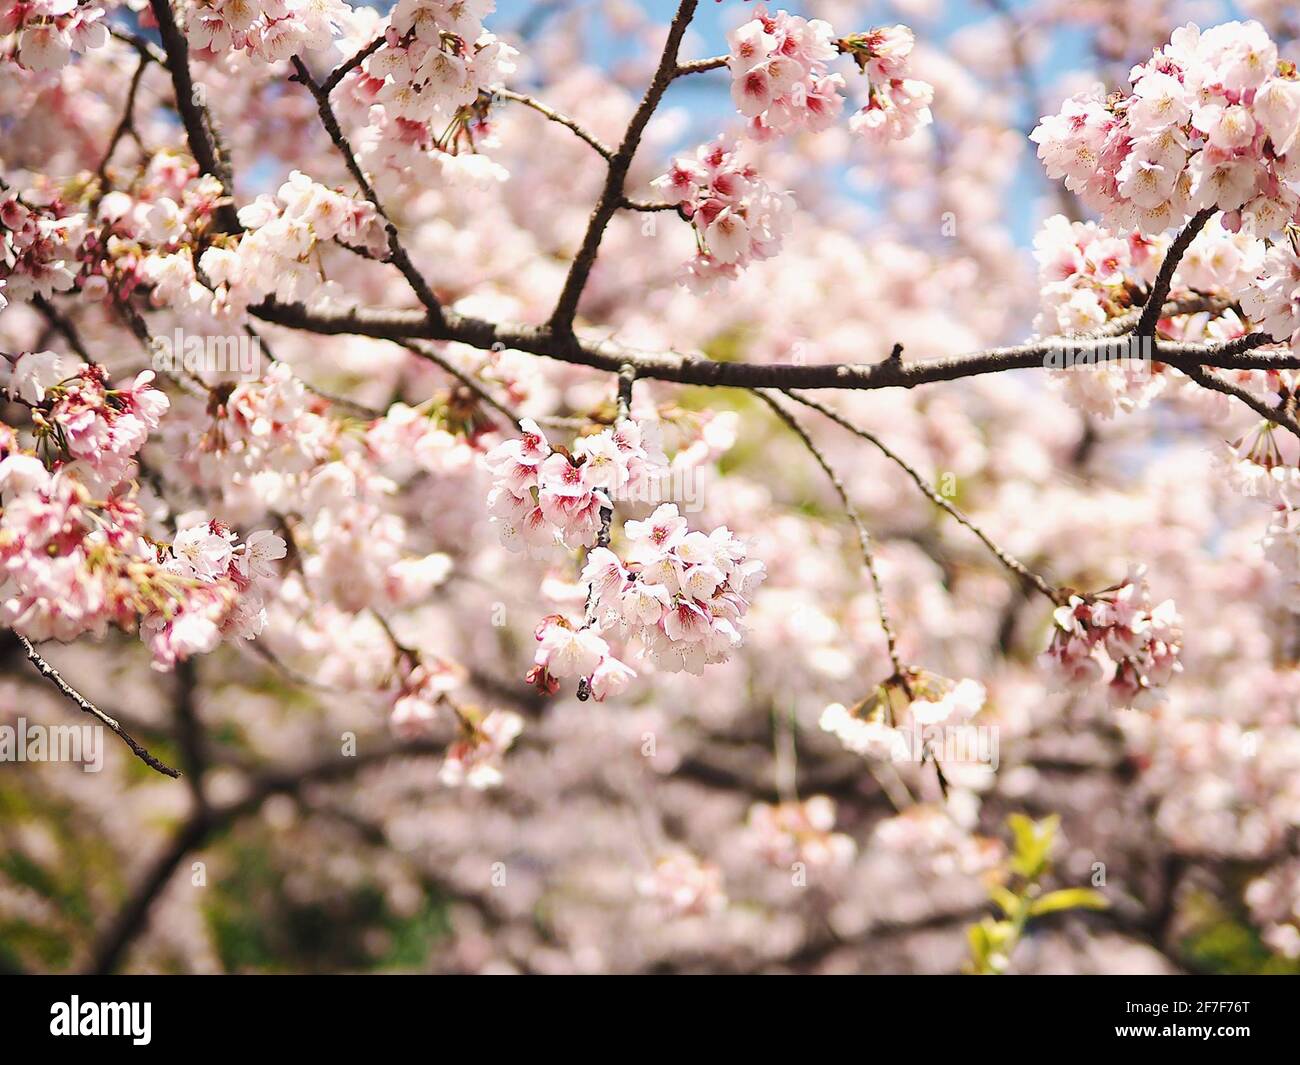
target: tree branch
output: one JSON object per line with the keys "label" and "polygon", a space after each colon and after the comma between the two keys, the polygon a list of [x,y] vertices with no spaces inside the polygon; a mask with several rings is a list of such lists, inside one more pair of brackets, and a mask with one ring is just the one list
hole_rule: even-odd
{"label": "tree branch", "polygon": [[800,439],[826,474],[837,494],[858,536],[864,563],[873,587],[882,628],[886,639],[888,654],[894,671],[893,678],[899,681],[910,695],[906,670],[897,650],[895,633],[889,617],[882,584],[876,566],[871,537],[858,513],[849,499],[846,489],[836,472],[797,419],[765,391],[755,392]]}
{"label": "tree branch", "polygon": [[382,34],[337,67],[325,80],[321,85],[322,91],[328,96],[333,90],[345,77],[359,66],[385,43],[386,37]]}
{"label": "tree branch", "polygon": [[376,192],[360,166],[330,104],[328,91],[316,83],[301,58],[295,55],[291,60],[296,73],[292,79],[304,85],[315,99],[322,124],[366,198],[384,220],[390,259],[402,274],[423,306],[430,322],[436,325],[443,321],[443,312],[441,304],[422,275],[413,264],[399,238],[396,227],[385,210]]}
{"label": "tree branch", "polygon": [[580,298],[594,264],[605,229],[624,199],[624,186],[627,174],[645,128],[668,86],[679,73],[677,57],[682,39],[694,15],[699,0],[681,0],[672,24],[654,77],[628,126],[620,146],[610,160],[602,193],[593,211],[581,246],[571,266],[550,321],[553,333],[570,334]]}
{"label": "tree branch", "polygon": [[237,232],[242,228],[238,221],[233,198],[233,181],[227,161],[222,158],[206,108],[198,102],[189,65],[188,43],[176,22],[169,0],[149,0],[166,55],[166,65],[172,80],[177,111],[181,118],[192,153],[202,171],[215,177],[222,185],[224,202],[218,206],[216,214],[224,227],[231,232]]}
{"label": "tree branch", "polygon": [[1190,245],[1205,225],[1217,211],[1217,207],[1206,207],[1192,217],[1170,246],[1162,262],[1135,331],[1138,337],[1155,336],[1156,327],[1168,295],[1177,266]]}
{"label": "tree branch", "polygon": [[443,745],[422,740],[403,744],[389,742],[351,757],[334,754],[297,769],[268,771],[255,779],[247,794],[242,798],[219,806],[197,807],[153,863],[98,942],[92,953],[88,971],[94,974],[107,974],[116,969],[129,945],[145,926],[150,909],[186,856],[203,845],[212,835],[260,809],[267,799],[279,794],[296,795],[309,784],[331,782],[351,776],[363,769],[400,755],[426,755],[442,753]]}
{"label": "tree branch", "polygon": [[63,696],[75,704],[78,708],[94,717],[122,740],[142,762],[158,772],[175,779],[181,776],[180,772],[159,760],[129,735],[115,719],[97,707],[67,682],[53,665],[43,658],[28,639],[20,633],[15,633],[26,655],[43,677],[50,681]]}
{"label": "tree branch", "polygon": [[1284,428],[1300,439],[1300,424],[1284,407],[1270,408],[1263,400],[1247,391],[1224,380],[1217,375],[1209,373],[1198,367],[1181,368],[1182,373],[1202,387],[1236,398],[1267,420]]}
{"label": "tree branch", "polygon": [[791,391],[790,398],[817,411],[837,424],[871,443],[887,457],[907,473],[926,496],[974,534],[1006,568],[1055,603],[1060,603],[1061,593],[1038,574],[1030,570],[1010,554],[1002,549],[978,526],[958,508],[939,493],[909,464],[872,433],[850,422],[837,412],[806,396]]}
{"label": "tree branch", "polygon": [[[1040,339],[1013,346],[992,348],[952,357],[927,360],[888,359],[873,364],[778,364],[724,363],[697,356],[642,352],[611,340],[583,338],[545,326],[496,323],[447,311],[440,323],[431,323],[419,311],[354,308],[332,311],[308,310],[305,306],[269,300],[250,309],[258,318],[280,325],[328,335],[354,334],[403,343],[411,339],[452,340],[482,349],[513,349],[612,373],[629,363],[640,378],[714,387],[794,389],[855,389],[904,388],[1017,369],[1043,367],[1047,358],[1060,353],[1104,352],[1111,358],[1148,358],[1139,345],[1117,345],[1113,336]],[[1270,337],[1256,333],[1229,341],[1211,343],[1161,342],[1158,360],[1179,369],[1206,365],[1226,369],[1288,369],[1300,367],[1300,356],[1290,353],[1254,353],[1254,349],[1275,343]]]}
{"label": "tree branch", "polygon": [[497,90],[492,94],[501,99],[518,102],[536,111],[552,121],[567,128],[590,146],[607,161],[612,161],[614,154],[613,150],[607,146],[573,119],[551,108],[547,105],[528,95],[502,88]]}

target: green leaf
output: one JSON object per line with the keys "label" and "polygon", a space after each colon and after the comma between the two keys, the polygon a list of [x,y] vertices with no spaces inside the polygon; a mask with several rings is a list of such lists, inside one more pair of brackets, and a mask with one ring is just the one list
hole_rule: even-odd
{"label": "green leaf", "polygon": [[1032,882],[1045,872],[1049,853],[1059,825],[1059,816],[1053,815],[1036,822],[1020,814],[1013,814],[1007,819],[1015,841],[1015,853],[1011,863],[1012,870],[1025,879]]}
{"label": "green leaf", "polygon": [[1020,897],[1014,892],[1000,885],[990,889],[990,896],[1008,918],[1014,916],[1020,906]]}
{"label": "green leaf", "polygon": [[1102,910],[1109,906],[1108,900],[1100,893],[1090,888],[1069,888],[1051,892],[1034,901],[1030,908],[1030,915],[1036,917],[1051,913],[1074,909]]}

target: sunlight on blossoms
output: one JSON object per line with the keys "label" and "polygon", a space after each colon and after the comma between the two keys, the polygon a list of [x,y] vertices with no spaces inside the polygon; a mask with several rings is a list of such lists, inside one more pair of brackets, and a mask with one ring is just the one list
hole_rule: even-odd
{"label": "sunlight on blossoms", "polygon": [[1285,3],[1117,4],[700,0],[0,0],[0,643],[0,957],[0,973],[893,974],[1300,974],[1300,26]]}

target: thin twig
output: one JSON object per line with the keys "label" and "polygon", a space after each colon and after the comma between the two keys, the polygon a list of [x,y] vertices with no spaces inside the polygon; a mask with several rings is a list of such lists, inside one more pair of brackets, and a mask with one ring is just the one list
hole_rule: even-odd
{"label": "thin twig", "polygon": [[491,393],[472,377],[459,369],[436,351],[417,343],[409,343],[406,347],[416,355],[433,363],[459,382],[479,399],[500,414],[515,427],[519,425],[521,417],[518,413],[494,397]]}
{"label": "thin twig", "polygon": [[552,121],[567,128],[590,146],[607,161],[612,160],[614,151],[606,145],[572,118],[557,111],[531,96],[510,90],[499,88],[492,93],[495,97],[520,103],[536,111]]}
{"label": "thin twig", "polygon": [[730,58],[728,54],[713,57],[679,63],[676,69],[676,75],[681,76],[710,71],[728,66]]}
{"label": "thin twig", "polygon": [[129,735],[116,720],[87,699],[64,679],[57,669],[42,656],[24,635],[15,633],[27,657],[42,675],[56,687],[58,691],[85,713],[92,715],[123,741],[139,759],[151,768],[173,779],[181,777],[180,772],[159,760]]}
{"label": "thin twig", "polygon": [[58,332],[63,335],[74,352],[88,365],[94,362],[83,342],[78,331],[69,318],[58,310],[49,299],[38,292],[33,294],[32,303]]}
{"label": "thin twig", "polygon": [[381,34],[336,68],[321,84],[321,88],[327,95],[352,71],[357,68],[383,45],[386,39],[385,35]]}
{"label": "thin twig", "polygon": [[910,696],[907,672],[897,650],[895,633],[889,617],[882,584],[877,570],[871,536],[857,511],[850,501],[846,490],[838,475],[797,419],[765,391],[755,392],[800,439],[826,474],[839,498],[858,536],[864,563],[873,587],[882,628],[885,636],[889,656],[894,672],[893,679],[899,681]]}
{"label": "thin twig", "polygon": [[1186,376],[1203,387],[1237,399],[1269,421],[1286,429],[1300,439],[1300,423],[1283,405],[1272,409],[1263,400],[1247,391],[1224,380],[1216,374],[1212,374],[1198,367],[1185,367],[1180,370]]}
{"label": "thin twig", "polygon": [[680,214],[680,205],[674,203],[636,200],[624,197],[621,201],[619,206],[623,209],[646,213],[667,212],[676,212]]}
{"label": "thin twig", "polygon": [[975,535],[1004,566],[1055,603],[1060,601],[1061,593],[1040,576],[1000,547],[976,524],[957,507],[944,497],[905,460],[886,445],[874,434],[850,422],[839,413],[798,392],[788,392],[790,398],[820,413],[837,424],[872,444],[907,474],[927,497]]}
{"label": "thin twig", "polygon": [[134,107],[141,81],[150,61],[146,54],[141,54],[129,86],[121,118],[112,135],[96,172],[101,184],[101,196],[106,186],[108,167],[114,153],[123,136],[129,131],[134,132]]}
{"label": "thin twig", "polygon": [[1135,331],[1138,337],[1154,337],[1157,325],[1172,283],[1174,273],[1185,252],[1204,226],[1217,211],[1217,207],[1206,207],[1192,217],[1170,246],[1162,262]]}

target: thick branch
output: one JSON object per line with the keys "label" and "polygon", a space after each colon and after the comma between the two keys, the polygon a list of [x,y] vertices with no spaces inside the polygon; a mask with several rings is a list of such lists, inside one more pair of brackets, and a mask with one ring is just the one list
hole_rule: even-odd
{"label": "thick branch", "polygon": [[268,798],[278,794],[296,795],[309,784],[324,783],[346,778],[395,756],[436,754],[442,752],[443,746],[427,740],[403,744],[387,743],[349,758],[337,753],[295,770],[270,771],[255,780],[249,791],[243,798],[219,806],[197,807],[157,858],[107,929],[92,953],[89,972],[106,975],[116,969],[129,945],[145,926],[150,909],[186,856],[200,847],[216,832],[257,811]]}
{"label": "thick branch", "polygon": [[198,101],[189,65],[188,43],[176,22],[169,0],[150,0],[150,7],[157,23],[173,85],[176,107],[184,126],[191,151],[203,172],[212,175],[222,184],[224,202],[217,208],[217,217],[226,229],[236,233],[240,228],[233,201],[233,183],[229,168],[219,152],[217,142],[205,109]]}
{"label": "thick branch", "polygon": [[[904,388],[1017,369],[1043,367],[1050,357],[1063,353],[1104,353],[1111,358],[1149,358],[1140,345],[1117,345],[1113,337],[1051,338],[934,360],[820,365],[725,363],[688,355],[641,352],[610,340],[582,338],[550,327],[497,323],[446,311],[442,323],[430,323],[422,313],[406,310],[349,309],[336,311],[312,311],[301,305],[268,301],[252,308],[254,314],[268,322],[328,335],[354,334],[404,343],[411,339],[450,340],[482,349],[513,349],[616,374],[625,363],[633,366],[638,378],[714,387],[796,389],[853,389]],[[1276,342],[1257,332],[1231,341],[1212,343],[1161,342],[1158,360],[1176,368],[1211,366],[1226,369],[1286,369],[1300,367],[1300,357],[1290,353],[1252,353],[1255,349]]]}

